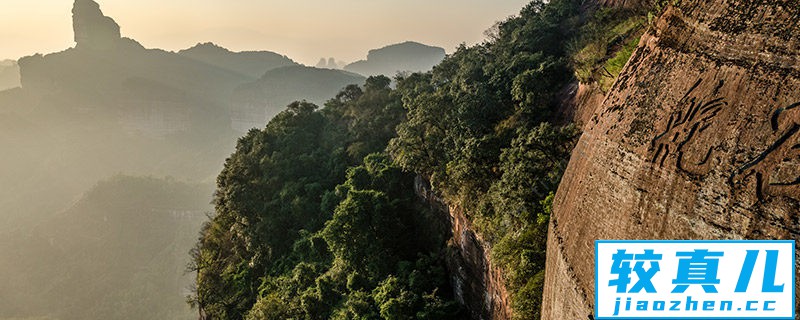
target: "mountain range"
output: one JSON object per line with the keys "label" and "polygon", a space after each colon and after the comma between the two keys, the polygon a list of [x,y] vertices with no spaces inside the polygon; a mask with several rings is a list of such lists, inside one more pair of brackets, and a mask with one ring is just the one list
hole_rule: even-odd
{"label": "mountain range", "polygon": [[[178,319],[192,316],[183,302],[192,277],[183,275],[189,254],[210,198],[209,187],[242,131],[262,126],[295,99],[321,104],[347,85],[363,85],[365,76],[346,71],[304,67],[286,56],[266,51],[234,52],[208,42],[177,52],[146,48],[135,40],[123,37],[120,26],[92,0],[76,0],[72,11],[75,46],[56,53],[34,55],[0,63],[0,147],[8,151],[0,161],[0,255],[14,258],[0,263],[0,287],[14,290],[0,290],[0,319],[37,317],[63,319],[84,319],[91,314],[109,318]],[[162,190],[175,199],[162,199],[148,190]],[[131,241],[137,237],[150,237],[147,243]],[[69,292],[75,283],[86,292]]]}
{"label": "mountain range", "polygon": [[299,65],[287,56],[268,51],[256,51],[234,52],[213,43],[208,42],[197,44],[196,46],[177,52],[179,55],[214,66],[235,72],[253,80],[260,78],[267,71],[281,67]]}

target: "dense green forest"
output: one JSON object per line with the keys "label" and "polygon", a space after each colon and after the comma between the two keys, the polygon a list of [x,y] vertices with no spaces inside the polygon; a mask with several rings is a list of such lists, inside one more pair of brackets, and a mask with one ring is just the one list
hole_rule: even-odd
{"label": "dense green forest", "polygon": [[542,292],[547,228],[553,196],[579,131],[575,126],[557,116],[563,87],[576,81],[607,87],[624,66],[647,23],[648,10],[599,9],[581,0],[534,0],[517,15],[499,23],[487,32],[488,39],[480,45],[460,47],[430,72],[398,76],[395,83],[385,76],[370,77],[364,86],[348,86],[321,108],[306,102],[294,102],[261,130],[253,130],[241,139],[218,179],[215,197],[216,215],[203,227],[191,267],[198,272],[196,293],[190,300],[209,319],[461,319],[469,317],[455,299],[444,260],[447,254],[447,226],[442,215],[421,204],[414,193],[413,178],[418,175],[430,181],[435,192],[448,202],[461,204],[482,236],[492,245],[491,259],[504,271],[516,319],[538,319]]}

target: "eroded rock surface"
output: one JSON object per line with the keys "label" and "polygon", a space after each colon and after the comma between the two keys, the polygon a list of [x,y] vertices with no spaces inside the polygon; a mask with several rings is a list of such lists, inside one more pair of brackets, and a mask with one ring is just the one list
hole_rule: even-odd
{"label": "eroded rock surface", "polygon": [[693,0],[668,8],[650,32],[642,38],[640,45],[594,116],[588,121],[557,193],[550,229],[543,313],[543,319],[590,319],[594,308],[594,269],[593,240],[603,239],[800,239],[800,52],[800,4],[796,1],[777,1]]}
{"label": "eroded rock surface", "polygon": [[427,180],[417,176],[415,180],[415,193],[434,210],[445,214],[442,222],[450,232],[448,243],[449,248],[446,262],[451,274],[451,280],[457,300],[466,307],[471,319],[485,319],[504,320],[512,318],[512,310],[510,304],[510,298],[502,271],[491,263],[490,258],[491,247],[481,236],[474,231],[474,227],[467,217],[465,211],[459,205],[448,205],[432,191]]}

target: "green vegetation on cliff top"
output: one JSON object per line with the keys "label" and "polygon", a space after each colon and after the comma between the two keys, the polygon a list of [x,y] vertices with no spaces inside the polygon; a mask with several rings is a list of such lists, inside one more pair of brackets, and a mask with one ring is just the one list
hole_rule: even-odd
{"label": "green vegetation on cliff top", "polygon": [[[429,179],[435,192],[450,203],[460,204],[485,240],[492,245],[491,259],[504,271],[515,319],[538,319],[542,292],[547,228],[553,197],[579,130],[557,118],[559,94],[566,85],[603,69],[619,74],[638,41],[646,12],[589,9],[579,0],[532,1],[518,15],[496,25],[485,43],[470,47],[462,46],[431,71],[400,77],[392,89],[388,77],[370,77],[363,87],[349,85],[321,108],[307,102],[294,102],[262,130],[253,130],[239,140],[235,153],[228,159],[218,179],[215,198],[216,214],[203,228],[192,266],[198,273],[197,291],[190,301],[212,319],[464,319],[469,312],[458,304],[446,265],[448,226],[441,213],[432,211],[415,199],[413,179],[416,175]],[[603,48],[594,56],[584,56],[590,46]]]}

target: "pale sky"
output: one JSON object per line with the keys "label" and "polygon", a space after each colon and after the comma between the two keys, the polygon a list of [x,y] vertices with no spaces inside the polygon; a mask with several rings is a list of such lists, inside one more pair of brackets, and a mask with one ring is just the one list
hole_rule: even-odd
{"label": "pale sky", "polygon": [[[190,47],[199,42],[213,42],[233,50],[268,50],[286,55],[298,62],[314,66],[321,57],[334,57],[338,60],[350,62],[365,58],[368,50],[408,40],[444,47],[449,53],[461,43],[473,44],[484,40],[483,32],[497,21],[518,13],[529,0],[227,0],[96,0],[105,14],[115,19],[122,29],[123,36],[135,39],[148,48],[160,48],[173,51]],[[72,0],[0,0],[0,60],[7,58],[15,59],[32,54],[56,52],[73,46],[71,19]]]}

